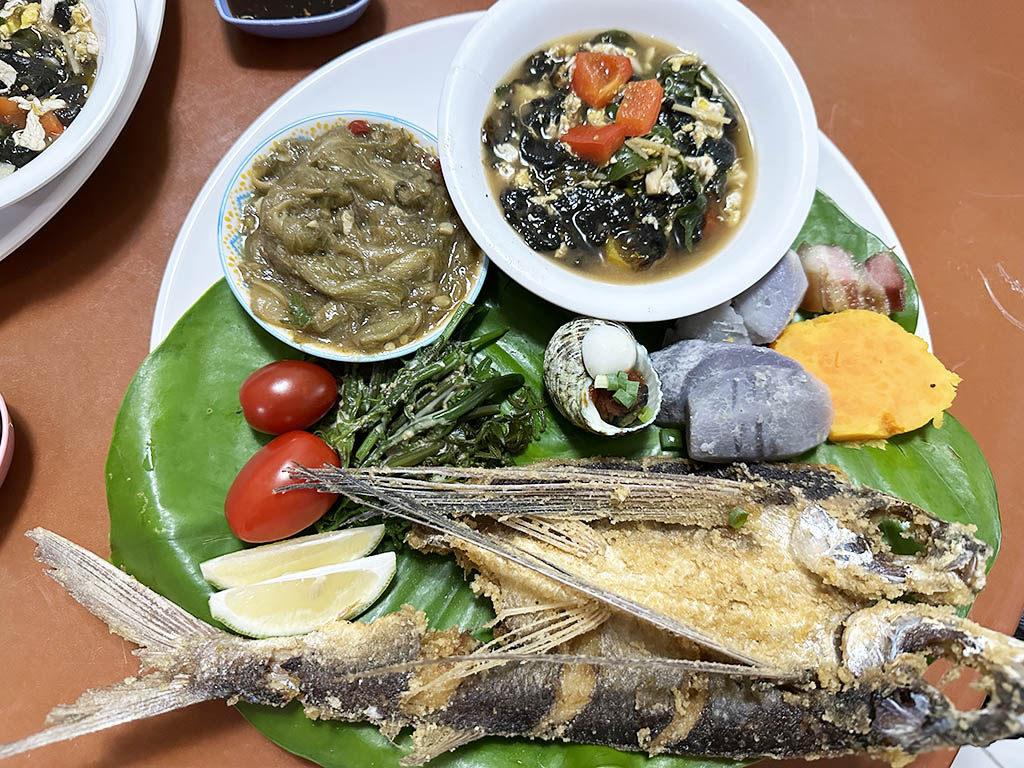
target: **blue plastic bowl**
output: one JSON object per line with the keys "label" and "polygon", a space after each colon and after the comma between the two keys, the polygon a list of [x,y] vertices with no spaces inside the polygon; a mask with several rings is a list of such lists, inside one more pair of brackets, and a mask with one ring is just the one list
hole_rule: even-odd
{"label": "blue plastic bowl", "polygon": [[236,17],[231,13],[226,0],[214,0],[215,7],[223,20],[246,32],[264,37],[285,38],[299,38],[323,36],[337,32],[355,23],[362,15],[369,4],[370,0],[359,0],[344,8],[333,12],[306,17],[275,19],[249,19]]}

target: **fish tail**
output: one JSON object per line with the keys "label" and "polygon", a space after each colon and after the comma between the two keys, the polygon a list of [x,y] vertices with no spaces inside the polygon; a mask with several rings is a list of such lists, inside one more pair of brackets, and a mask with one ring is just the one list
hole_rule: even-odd
{"label": "fish tail", "polygon": [[107,624],[113,632],[138,645],[144,667],[156,669],[143,676],[131,678],[103,689],[86,691],[74,704],[57,706],[47,717],[50,727],[21,740],[0,746],[0,759],[124,723],[164,713],[212,698],[211,694],[192,686],[189,676],[168,674],[164,661],[176,658],[183,649],[201,639],[220,634],[217,630],[191,615],[106,561],[51,531],[36,527],[25,535],[37,543],[36,559],[49,567],[48,574],[66,589],[74,599]]}
{"label": "fish tail", "polygon": [[70,739],[125,723],[165,713],[205,700],[210,697],[189,688],[186,681],[169,680],[164,675],[152,674],[139,678],[131,678],[103,689],[86,691],[74,704],[57,706],[47,717],[50,727],[17,741],[0,746],[0,760],[50,744]]}
{"label": "fish tail", "polygon": [[26,536],[37,543],[36,559],[48,567],[47,574],[64,587],[73,598],[109,626],[112,631],[149,652],[174,653],[185,639],[221,634],[217,630],[142,584],[107,561],[51,531],[38,527],[27,532]]}

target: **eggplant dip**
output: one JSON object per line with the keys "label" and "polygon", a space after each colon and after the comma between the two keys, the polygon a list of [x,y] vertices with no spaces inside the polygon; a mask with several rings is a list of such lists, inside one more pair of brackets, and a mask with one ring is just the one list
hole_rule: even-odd
{"label": "eggplant dip", "polygon": [[387,124],[356,120],[338,125],[314,139],[296,138],[283,141],[253,166],[255,194],[245,210],[242,276],[250,289],[251,309],[264,321],[290,330],[295,340],[329,345],[333,349],[361,354],[387,353],[416,341],[446,322],[479,277],[484,257],[459,220],[445,188],[436,156],[419,145],[407,130]]}

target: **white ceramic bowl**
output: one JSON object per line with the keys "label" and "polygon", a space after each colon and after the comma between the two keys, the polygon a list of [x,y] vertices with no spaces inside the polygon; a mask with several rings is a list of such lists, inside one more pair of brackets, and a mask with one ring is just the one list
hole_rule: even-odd
{"label": "white ceramic bowl", "polygon": [[93,26],[100,43],[98,67],[92,90],[78,116],[59,138],[26,165],[0,180],[0,208],[15,203],[49,182],[75,161],[92,142],[110,119],[126,88],[135,57],[138,24],[135,0],[87,0],[93,16]]}
{"label": "white ceramic bowl", "polygon": [[[488,256],[518,283],[553,303],[585,315],[624,321],[659,321],[689,315],[724,302],[751,286],[777,262],[801,229],[813,199],[818,159],[816,121],[809,93],[794,63],[780,42],[756,16],[735,0],[528,0],[499,0],[480,20],[459,48],[443,90],[439,111],[440,158],[452,199],[464,223]],[[746,120],[754,150],[753,195],[746,193],[748,210],[738,230],[717,254],[689,272],[656,283],[626,285],[604,283],[559,266],[527,246],[507,222],[489,187],[482,158],[481,127],[495,87],[515,65],[547,43],[564,35],[610,29],[645,33],[701,55],[735,97]]]}
{"label": "white ceramic bowl", "polygon": [[[251,317],[270,334],[289,345],[315,357],[350,362],[372,362],[403,356],[437,339],[447,326],[459,305],[454,305],[450,313],[427,334],[393,350],[372,355],[342,351],[330,345],[298,339],[290,329],[268,323],[256,316],[251,309],[249,286],[243,280],[239,266],[245,237],[242,231],[242,222],[246,205],[253,194],[251,169],[257,159],[270,153],[281,140],[296,138],[312,138],[320,135],[342,122],[357,120],[390,124],[408,130],[422,147],[437,153],[437,138],[419,126],[394,116],[369,111],[338,111],[307,117],[285,126],[257,146],[244,160],[231,178],[223,199],[218,220],[218,246],[222,268],[232,292]],[[484,258],[478,275],[464,301],[472,302],[478,296],[486,276],[488,261]]]}

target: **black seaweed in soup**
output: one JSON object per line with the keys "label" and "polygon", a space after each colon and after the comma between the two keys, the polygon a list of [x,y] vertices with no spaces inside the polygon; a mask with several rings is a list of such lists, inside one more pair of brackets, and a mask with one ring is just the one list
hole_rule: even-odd
{"label": "black seaweed in soup", "polygon": [[29,162],[53,143],[76,118],[88,97],[96,72],[99,43],[92,27],[90,9],[85,3],[64,0],[55,3],[0,0],[0,97],[0,179]]}
{"label": "black seaweed in soup", "polygon": [[482,129],[484,160],[492,190],[507,220],[531,248],[544,253],[562,266],[582,270],[602,281],[622,283],[656,282],[693,268],[715,253],[738,228],[752,189],[752,149],[743,116],[735,101],[698,55],[649,36],[616,31],[559,38],[527,57],[498,85]]}
{"label": "black seaweed in soup", "polygon": [[456,215],[443,181],[436,156],[419,145],[407,130],[386,124],[355,121],[337,126],[317,138],[283,140],[253,167],[255,195],[247,207],[243,227],[246,234],[240,271],[250,290],[252,311],[266,322],[292,330],[297,340],[327,344],[335,349],[367,355],[390,351],[421,338],[444,322],[466,296],[480,273],[483,256]]}

